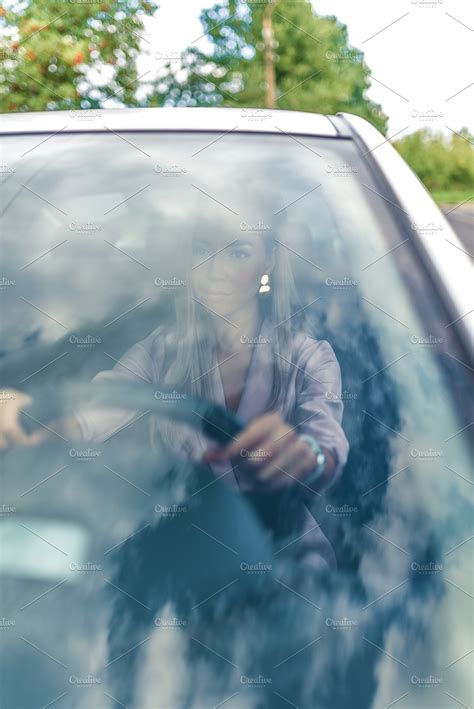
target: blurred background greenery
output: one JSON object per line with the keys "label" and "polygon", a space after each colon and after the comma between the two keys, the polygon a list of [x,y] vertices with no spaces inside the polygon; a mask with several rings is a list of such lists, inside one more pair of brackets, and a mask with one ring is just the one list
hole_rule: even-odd
{"label": "blurred background greenery", "polygon": [[[144,47],[145,24],[148,17],[159,16],[158,3],[146,0],[117,0],[113,2],[96,2],[89,0],[11,0],[0,5],[0,112],[112,108],[119,106],[227,106],[310,111],[331,114],[341,111],[354,113],[367,119],[386,136],[387,118],[380,105],[367,98],[371,72],[362,52],[349,44],[347,27],[335,17],[318,16],[310,3],[287,0],[232,0],[220,2],[201,12],[202,36],[206,36],[206,50],[200,49],[197,40],[180,53],[158,52],[155,56],[157,69],[151,79],[138,75],[137,60]],[[422,128],[392,142],[438,201],[447,204],[466,201],[471,197],[474,174],[472,136],[465,127],[447,134]]]}

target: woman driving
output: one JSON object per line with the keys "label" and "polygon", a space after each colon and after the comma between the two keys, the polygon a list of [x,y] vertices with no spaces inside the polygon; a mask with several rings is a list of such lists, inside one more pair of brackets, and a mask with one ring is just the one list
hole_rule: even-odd
{"label": "woman driving", "polygon": [[[223,448],[212,447],[205,437],[185,426],[171,423],[161,417],[153,417],[152,443],[160,439],[179,455],[208,463],[216,475],[241,492],[256,490],[265,494],[294,487],[307,501],[338,481],[348,454],[348,443],[342,428],[341,373],[335,354],[328,342],[315,340],[304,332],[304,310],[298,304],[286,248],[273,237],[271,230],[247,232],[234,239],[225,227],[219,231],[202,221],[193,236],[187,280],[181,281],[175,300],[176,316],[172,326],[162,325],[127,351],[113,369],[97,373],[93,381],[136,379],[153,383],[166,391],[173,387],[184,396],[188,393],[220,404],[248,423],[242,432]],[[58,424],[68,439],[101,442],[133,420],[137,411],[83,408]],[[0,446],[38,444],[49,435],[47,431],[38,431],[29,435],[21,429],[20,412],[31,400],[24,394],[11,390],[13,394],[4,407],[0,431]],[[300,546],[308,563],[335,567],[334,552],[305,505]]]}

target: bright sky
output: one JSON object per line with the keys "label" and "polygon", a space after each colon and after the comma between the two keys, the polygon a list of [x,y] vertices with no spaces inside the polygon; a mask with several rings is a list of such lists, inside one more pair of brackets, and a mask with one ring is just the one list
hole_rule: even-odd
{"label": "bright sky", "polygon": [[[373,73],[372,82],[368,95],[382,106],[389,119],[389,137],[399,132],[401,136],[426,125],[448,132],[457,131],[465,125],[474,133],[474,114],[469,109],[473,104],[474,87],[471,76],[472,57],[472,29],[474,25],[474,4],[468,0],[398,0],[388,3],[377,0],[312,0],[315,10],[321,15],[334,15],[348,26],[350,44],[364,52],[366,60]],[[155,17],[147,22],[147,41],[142,44],[146,50],[139,63],[140,74],[156,68],[155,52],[172,55],[180,52],[201,36],[202,30],[198,17],[202,9],[213,5],[214,1],[192,0],[160,0],[160,8]],[[203,37],[196,46],[205,46],[206,41]]]}

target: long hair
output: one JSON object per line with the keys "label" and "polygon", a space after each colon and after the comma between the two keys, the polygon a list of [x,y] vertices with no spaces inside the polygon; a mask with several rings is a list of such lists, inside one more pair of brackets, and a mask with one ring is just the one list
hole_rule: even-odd
{"label": "long hair", "polygon": [[[194,297],[192,286],[192,243],[185,244],[184,253],[186,258],[184,288],[179,289],[174,301],[175,311],[175,323],[162,329],[166,348],[164,372],[161,380],[167,386],[190,395],[214,401],[216,396],[212,386],[212,377],[207,375],[213,368],[214,359],[218,346],[211,316]],[[272,327],[273,369],[272,395],[266,411],[276,408],[285,400],[291,357],[291,348],[294,334],[303,328],[305,316],[298,299],[287,249],[273,232],[263,234],[267,255],[274,254],[274,266],[270,275],[270,291],[257,294],[261,317],[268,320]],[[169,445],[181,437],[178,432],[182,427],[154,416],[151,425],[151,445],[156,449],[156,440],[160,438]],[[192,238],[197,236],[199,227],[195,226]]]}

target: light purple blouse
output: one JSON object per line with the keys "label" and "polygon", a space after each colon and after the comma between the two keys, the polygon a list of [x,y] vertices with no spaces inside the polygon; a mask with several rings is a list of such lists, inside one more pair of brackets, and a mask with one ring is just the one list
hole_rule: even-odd
{"label": "light purple blouse", "polygon": [[[339,478],[348,455],[349,445],[341,425],[343,410],[341,398],[341,372],[334,351],[325,340],[318,341],[299,331],[295,336],[292,346],[289,384],[282,404],[277,410],[288,424],[296,427],[298,432],[313,435],[322,446],[333,450],[337,463],[336,471],[329,485],[334,484]],[[237,413],[243,419],[249,421],[265,412],[271,399],[273,376],[272,324],[265,318],[259,335],[255,340],[254,348]],[[124,379],[136,379],[165,386],[161,365],[169,338],[171,345],[173,336],[160,326],[143,340],[130,348],[112,369],[99,372],[92,381]],[[84,439],[97,443],[102,442],[135,418],[139,412],[113,409],[82,409],[76,413]],[[305,506],[305,521],[298,544],[304,546],[304,560],[313,566],[334,568],[337,562],[331,546],[309,510]],[[183,433],[173,449],[179,455],[197,460],[212,442],[203,435],[183,425]],[[214,473],[237,490],[245,489],[243,481],[236,479],[228,460],[210,466]],[[215,402],[225,407],[225,394],[217,360],[209,366]]]}

